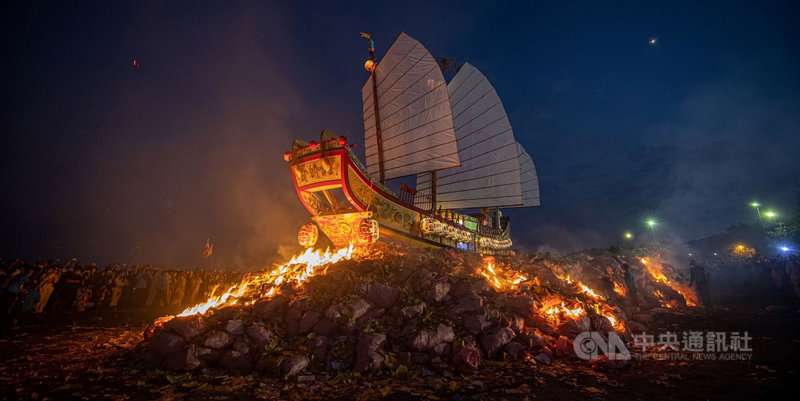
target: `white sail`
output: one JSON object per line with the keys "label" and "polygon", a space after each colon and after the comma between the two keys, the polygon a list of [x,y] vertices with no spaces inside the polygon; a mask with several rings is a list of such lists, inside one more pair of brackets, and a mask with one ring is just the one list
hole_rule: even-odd
{"label": "white sail", "polygon": [[372,78],[377,75],[377,95],[379,110],[385,180],[429,171],[446,169],[460,166],[446,82],[436,61],[423,45],[403,32],[392,45],[362,88],[363,109],[365,133],[365,151],[367,170],[377,178],[379,174],[379,166]]}
{"label": "white sail", "polygon": [[520,207],[531,207],[540,206],[540,202],[538,177],[533,160],[521,145],[517,142],[517,151],[519,159],[521,174],[522,197],[523,203]]}
{"label": "white sail", "polygon": [[[520,164],[512,128],[500,99],[495,90],[483,74],[470,64],[465,63],[448,85],[448,89],[457,139],[461,167],[437,172],[436,199],[437,205],[449,209],[462,209],[484,207],[519,206],[523,204]],[[426,194],[431,194],[431,173],[424,173],[417,176],[417,191]]]}

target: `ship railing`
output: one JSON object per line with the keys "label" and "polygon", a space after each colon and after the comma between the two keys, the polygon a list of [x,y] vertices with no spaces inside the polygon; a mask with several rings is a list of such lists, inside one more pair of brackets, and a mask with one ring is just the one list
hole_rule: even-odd
{"label": "ship railing", "polygon": [[377,181],[367,169],[363,165],[350,148],[346,148],[347,152],[351,160],[358,170],[366,177],[370,180],[370,185],[377,187],[393,197],[398,198],[395,192],[390,189],[385,185]]}
{"label": "ship railing", "polygon": [[408,200],[410,200],[406,202],[412,204],[418,208],[426,211],[430,211],[432,207],[432,199],[429,193],[423,192],[416,192],[415,194],[405,193]]}
{"label": "ship railing", "polygon": [[499,229],[492,227],[479,225],[477,230],[479,234],[481,234],[485,236],[500,236],[502,235],[504,231],[503,229]]}

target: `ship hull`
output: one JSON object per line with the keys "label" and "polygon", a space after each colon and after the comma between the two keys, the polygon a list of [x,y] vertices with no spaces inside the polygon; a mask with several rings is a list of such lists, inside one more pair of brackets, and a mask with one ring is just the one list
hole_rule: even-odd
{"label": "ship hull", "polygon": [[383,242],[406,242],[425,247],[447,247],[488,254],[501,254],[509,252],[511,244],[508,225],[502,232],[493,235],[478,227],[473,229],[400,200],[395,194],[375,181],[350,151],[344,137],[307,145],[286,153],[285,157],[289,164],[294,185],[299,198],[311,215],[311,220],[335,246],[344,246],[372,241],[368,225],[361,222],[373,220],[377,223],[379,234],[374,236]]}

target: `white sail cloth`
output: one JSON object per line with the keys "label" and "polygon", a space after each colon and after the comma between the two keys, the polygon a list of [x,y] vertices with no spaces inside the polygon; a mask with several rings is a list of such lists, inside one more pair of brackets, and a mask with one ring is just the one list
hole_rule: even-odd
{"label": "white sail cloth", "polygon": [[[523,191],[521,181],[520,158],[511,126],[501,101],[495,90],[483,74],[470,64],[465,63],[448,85],[448,89],[455,128],[461,167],[438,172],[436,190],[437,205],[450,209],[461,209],[485,207],[506,207],[523,205]],[[419,193],[431,194],[431,173],[418,174],[416,188]]]}
{"label": "white sail cloth", "polygon": [[459,158],[446,82],[436,61],[423,45],[406,34],[402,32],[392,45],[362,88],[363,109],[365,133],[365,151],[367,170],[377,178],[379,174],[379,166],[372,78],[377,76],[377,95],[383,152],[384,178],[389,179],[460,166]]}
{"label": "white sail cloth", "polygon": [[540,206],[540,201],[538,177],[534,163],[532,159],[521,145],[517,142],[516,146],[519,159],[521,174],[522,199],[523,203],[520,207],[531,207]]}

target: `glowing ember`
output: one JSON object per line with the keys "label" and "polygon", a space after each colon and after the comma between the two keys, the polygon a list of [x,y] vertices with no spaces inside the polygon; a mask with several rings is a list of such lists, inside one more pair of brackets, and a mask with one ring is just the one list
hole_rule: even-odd
{"label": "glowing ember", "polygon": [[[683,296],[688,307],[696,307],[698,302],[698,298],[694,291],[685,283],[675,282],[670,281],[665,274],[662,265],[659,260],[652,261],[646,258],[641,258],[641,261],[645,267],[645,269],[655,281],[665,284]],[[661,301],[666,297],[658,291],[656,291],[656,295]]]}
{"label": "glowing ember", "polygon": [[599,295],[594,291],[590,288],[583,284],[579,282],[577,282],[578,285],[582,290],[585,294],[596,300],[605,300],[605,298]]}
{"label": "glowing ember", "polygon": [[599,315],[606,317],[610,322],[615,331],[620,332],[624,332],[625,330],[624,322],[615,315],[616,310],[606,304],[595,304],[594,307],[595,312]]}
{"label": "glowing ember", "polygon": [[494,266],[495,261],[493,257],[484,257],[484,265],[476,271],[488,280],[488,282],[498,290],[514,290],[522,282],[527,280],[527,278],[518,272],[509,269],[504,270]]}
{"label": "glowing ember", "polygon": [[563,316],[577,320],[583,315],[585,314],[585,310],[581,307],[574,307],[570,308],[563,301],[558,305],[552,306],[544,310],[545,316],[555,322],[559,322],[562,318],[561,316]]}
{"label": "glowing ember", "polygon": [[627,291],[625,287],[619,283],[618,282],[614,282],[614,291],[619,295],[623,297],[626,297]]}
{"label": "glowing ember", "polygon": [[580,293],[586,294],[588,297],[596,301],[605,301],[606,299],[595,291],[589,287],[577,280],[573,281],[569,275],[563,276],[557,275],[558,278],[567,283],[575,285],[577,287],[577,291]]}
{"label": "glowing ember", "polygon": [[756,252],[755,249],[743,244],[737,244],[731,247],[733,255],[740,257],[746,258],[750,258],[754,256]]}
{"label": "glowing ember", "polygon": [[[252,295],[256,298],[269,297],[273,296],[281,284],[293,281],[296,285],[304,282],[314,275],[316,268],[343,260],[351,259],[355,248],[351,245],[347,248],[343,248],[333,252],[327,249],[324,253],[310,248],[303,253],[294,257],[287,263],[279,266],[270,272],[252,277],[247,277],[240,283],[231,287],[222,295],[212,297],[204,303],[185,309],[179,316],[186,316],[206,313],[210,309],[223,306],[235,305],[239,299],[246,295]],[[260,290],[263,294],[249,294],[248,289]]]}
{"label": "glowing ember", "polygon": [[[564,282],[572,286],[573,290],[578,293],[586,295],[589,300],[576,302],[581,306],[569,306],[562,300],[556,296],[552,296],[543,303],[544,305],[541,309],[542,314],[550,320],[557,324],[561,322],[562,317],[568,317],[574,319],[578,319],[585,314],[587,309],[591,309],[597,314],[606,317],[610,322],[614,330],[621,333],[627,332],[623,321],[615,314],[618,312],[616,308],[606,303],[608,300],[589,287],[578,280],[574,280],[568,275],[556,273],[556,276]],[[621,290],[624,297],[625,290],[622,286],[615,282],[615,290],[619,293]]]}

